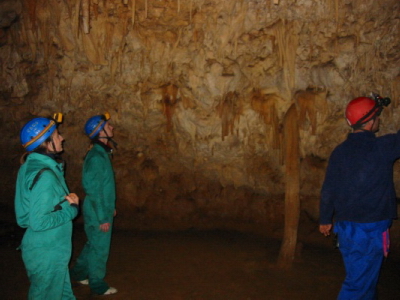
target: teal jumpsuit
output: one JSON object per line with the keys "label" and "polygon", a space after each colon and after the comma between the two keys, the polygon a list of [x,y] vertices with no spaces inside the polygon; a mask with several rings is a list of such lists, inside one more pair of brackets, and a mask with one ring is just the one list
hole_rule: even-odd
{"label": "teal jumpsuit", "polygon": [[[81,253],[77,259],[75,266],[71,270],[71,277],[75,280],[81,281],[88,278],[91,291],[97,294],[103,294],[108,290],[109,286],[104,280],[106,273],[106,266],[109,254],[116,197],[114,173],[111,161],[111,148],[102,143],[97,141],[86,155],[83,168],[82,182],[86,196],[84,200],[83,209],[84,224],[87,241]],[[100,230],[100,225],[106,223],[110,223],[110,228],[108,232],[104,232]]]}
{"label": "teal jumpsuit", "polygon": [[[19,170],[16,185],[15,205],[16,219],[19,226],[26,229],[21,246],[22,256],[30,282],[29,299],[57,300],[62,299],[75,299],[71,287],[68,266],[71,257],[72,243],[72,221],[78,213],[78,206],[69,204],[66,200],[55,212],[55,206],[64,199],[69,192],[65,182],[63,167],[49,156],[37,153],[31,153]],[[37,173],[44,168],[48,168],[41,173],[34,185],[32,185]]]}

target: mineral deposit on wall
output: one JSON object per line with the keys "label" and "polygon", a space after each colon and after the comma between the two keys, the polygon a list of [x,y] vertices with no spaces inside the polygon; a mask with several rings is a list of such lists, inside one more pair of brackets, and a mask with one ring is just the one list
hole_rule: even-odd
{"label": "mineral deposit on wall", "polygon": [[154,228],[168,225],[172,228],[199,227],[216,227],[261,228],[272,233],[282,227],[283,203],[286,178],[284,149],[291,148],[290,139],[285,138],[284,117],[291,105],[295,103],[299,126],[289,133],[299,139],[300,187],[301,206],[313,220],[317,218],[317,200],[328,157],[333,148],[349,131],[343,117],[343,108],[350,99],[373,91],[392,98],[393,102],[385,111],[383,134],[400,128],[398,108],[400,91],[399,83],[400,43],[400,4],[397,0],[140,0],[2,0],[0,4],[0,26],[1,131],[2,189],[10,193],[0,201],[11,202],[15,176],[23,150],[19,144],[18,133],[21,125],[34,115],[47,115],[59,110],[66,116],[62,131],[66,139],[67,178],[71,189],[84,196],[80,185],[80,170],[88,142],[83,133],[83,125],[88,116],[109,111],[116,130],[116,139],[119,144],[114,159],[118,188],[119,225]]}

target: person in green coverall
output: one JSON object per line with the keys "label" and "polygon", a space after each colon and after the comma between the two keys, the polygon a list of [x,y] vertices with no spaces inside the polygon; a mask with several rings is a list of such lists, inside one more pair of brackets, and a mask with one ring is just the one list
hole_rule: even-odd
{"label": "person in green coverall", "polygon": [[23,163],[19,170],[16,184],[15,205],[16,220],[19,226],[26,229],[20,247],[24,264],[30,281],[29,299],[37,300],[41,299],[46,300],[75,299],[71,286],[68,270],[68,264],[71,258],[72,244],[71,240],[72,234],[72,221],[78,214],[79,197],[74,193],[69,193],[64,177],[63,164],[58,162],[60,153],[64,150],[62,145],[63,139],[57,129],[57,125],[62,119],[62,114],[56,114],[54,118],[35,118],[27,123],[20,132],[21,143],[27,151],[23,157]]}
{"label": "person in green coverall", "polygon": [[115,145],[117,144],[112,140],[113,134],[113,128],[109,122],[110,117],[108,113],[102,115],[93,116],[86,122],[84,130],[87,135],[91,140],[91,148],[86,155],[84,162],[83,171],[82,182],[86,195],[83,206],[84,225],[87,241],[73,268],[70,270],[71,278],[78,281],[82,284],[89,285],[93,293],[100,295],[109,295],[117,293],[117,289],[111,287],[105,282],[104,278],[106,274],[106,266],[109,254],[112,231],[113,219],[115,215],[115,202],[116,198],[114,173],[111,161],[112,149],[109,144],[110,141]]}

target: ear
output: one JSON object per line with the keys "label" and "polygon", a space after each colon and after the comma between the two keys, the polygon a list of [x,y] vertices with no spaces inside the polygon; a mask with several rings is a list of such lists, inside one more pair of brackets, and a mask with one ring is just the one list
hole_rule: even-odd
{"label": "ear", "polygon": [[106,137],[105,131],[103,130],[105,130],[105,126],[104,125],[103,129],[100,130],[98,134],[99,137]]}
{"label": "ear", "polygon": [[375,119],[373,118],[366,123],[365,124],[364,129],[367,130],[371,130],[375,121]]}
{"label": "ear", "polygon": [[53,143],[52,143],[48,141],[44,142],[45,144],[45,146],[47,150],[47,152],[53,152],[56,150],[54,149],[53,148]]}

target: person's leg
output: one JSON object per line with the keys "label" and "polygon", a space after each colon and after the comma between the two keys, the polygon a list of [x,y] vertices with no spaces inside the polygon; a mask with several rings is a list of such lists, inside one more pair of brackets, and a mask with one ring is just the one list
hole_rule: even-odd
{"label": "person's leg", "polygon": [[65,268],[64,266],[64,280],[63,289],[62,300],[74,300],[76,299],[73,293],[71,284],[69,272],[68,267],[67,265]]}
{"label": "person's leg", "polygon": [[338,222],[336,230],[338,234],[339,242],[339,248],[342,254],[343,259],[346,271],[346,276],[339,294],[338,299],[342,300],[353,299],[351,300],[361,299],[363,300],[376,299],[376,287],[379,276],[381,265],[383,260],[382,233],[382,228],[374,228],[374,225],[370,223],[366,224],[361,224],[350,222]]}
{"label": "person's leg", "polygon": [[70,275],[72,280],[81,281],[87,279],[88,279],[89,272],[88,267],[88,259],[90,251],[91,246],[89,241],[87,241],[85,245],[77,259],[75,264],[71,270],[70,271]]}
{"label": "person's leg", "polygon": [[75,299],[71,286],[68,273],[68,261],[66,256],[56,248],[51,250],[44,248],[25,248],[22,254],[24,262],[31,285],[29,291],[29,299],[33,299],[37,300],[41,299],[45,300],[50,299],[55,299],[71,300]]}
{"label": "person's leg", "polygon": [[354,300],[358,299],[363,300],[372,299],[376,299],[376,287],[383,258],[383,254],[374,256],[376,257],[362,255],[353,253],[346,253],[346,251],[342,251],[343,258],[346,270],[346,277],[342,285],[342,287],[338,297],[341,300],[350,299]]}
{"label": "person's leg", "polygon": [[90,250],[88,253],[88,274],[89,284],[92,291],[97,294],[104,294],[108,290],[109,286],[104,280],[106,273],[106,266],[108,259],[110,247],[111,237],[112,232],[111,228],[108,232],[102,232],[99,228],[99,226],[87,226],[85,228],[88,234],[90,245]]}

